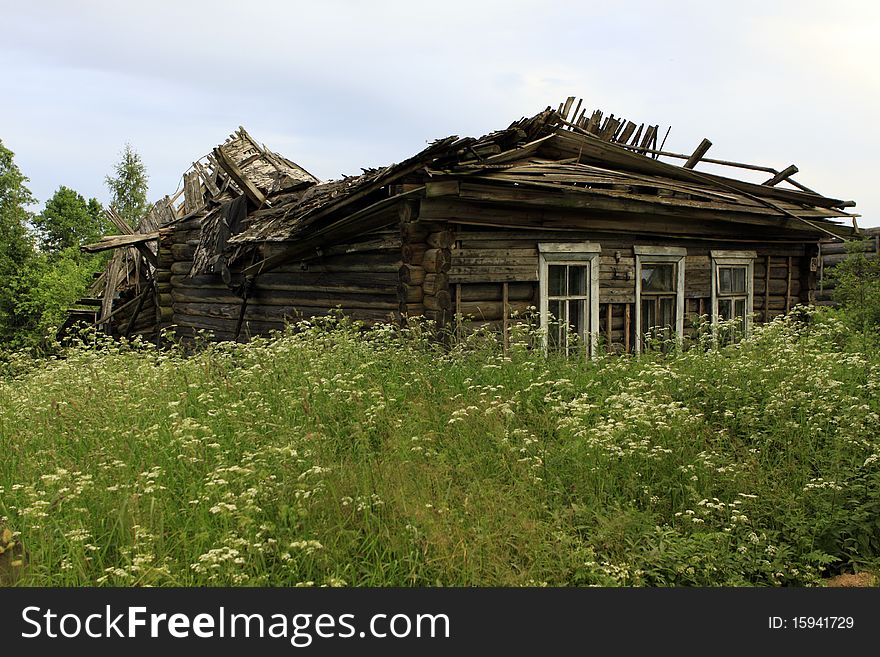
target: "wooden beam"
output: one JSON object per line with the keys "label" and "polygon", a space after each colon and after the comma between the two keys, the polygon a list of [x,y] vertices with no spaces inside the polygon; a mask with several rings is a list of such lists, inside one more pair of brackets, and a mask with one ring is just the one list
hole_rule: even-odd
{"label": "wooden beam", "polygon": [[251,201],[259,208],[265,206],[271,207],[265,196],[247,177],[224,151],[222,147],[217,147],[213,151],[218,163]]}
{"label": "wooden beam", "polygon": [[624,331],[625,353],[630,354],[631,329],[631,304],[627,303],[624,306]]}
{"label": "wooden beam", "polygon": [[112,235],[102,237],[100,242],[81,246],[80,251],[93,253],[125,246],[130,246],[158,239],[159,233],[156,231],[151,233],[141,234]]}
{"label": "wooden beam", "polygon": [[798,167],[793,164],[779,172],[762,184],[766,186],[773,186],[779,183],[793,175],[799,171]]}
{"label": "wooden beam", "polygon": [[611,350],[612,340],[612,308],[613,304],[609,302],[606,306],[605,330],[607,342],[607,347],[609,351]]}
{"label": "wooden beam", "polygon": [[[506,356],[508,352],[510,343],[509,338],[509,318],[510,314],[509,293],[509,283],[505,281],[502,285],[502,310],[503,352]],[[460,283],[458,287],[460,290]]]}
{"label": "wooden beam", "polygon": [[785,311],[787,315],[790,311],[791,305],[791,285],[792,263],[793,260],[791,256],[787,256],[787,277],[786,288]]}
{"label": "wooden beam", "polygon": [[134,229],[111,208],[105,208],[105,214],[107,217],[122,234],[133,234],[135,233]]}
{"label": "wooden beam", "polygon": [[769,315],[770,269],[770,257],[768,254],[765,258],[765,272],[764,305],[763,312],[765,325],[769,320]]}
{"label": "wooden beam", "polygon": [[689,169],[693,169],[702,158],[712,145],[712,142],[704,138],[699,145],[687,160],[683,167]]}

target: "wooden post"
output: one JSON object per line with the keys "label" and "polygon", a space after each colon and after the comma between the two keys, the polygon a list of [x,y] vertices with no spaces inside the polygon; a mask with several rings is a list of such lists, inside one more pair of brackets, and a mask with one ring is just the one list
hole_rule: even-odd
{"label": "wooden post", "polygon": [[456,325],[456,339],[461,341],[462,334],[461,297],[462,297],[461,288],[461,283],[456,283],[455,288],[455,303]]}
{"label": "wooden post", "polygon": [[785,309],[785,313],[788,314],[790,310],[791,304],[790,305],[791,285],[792,261],[792,257],[788,255],[787,260],[787,277],[786,290]]}
{"label": "wooden post", "polygon": [[502,285],[502,311],[503,353],[506,355],[509,349],[509,317],[510,313],[509,300],[509,283],[505,281]]}
{"label": "wooden post", "polygon": [[624,306],[624,331],[625,353],[630,353],[631,333],[631,304],[627,303]]}
{"label": "wooden post", "polygon": [[771,259],[769,254],[765,258],[765,280],[764,303],[764,322],[765,324],[769,322],[769,305],[770,275]]}
{"label": "wooden post", "polygon": [[606,325],[605,329],[607,344],[607,349],[610,351],[612,343],[612,308],[613,304],[610,302],[606,304]]}

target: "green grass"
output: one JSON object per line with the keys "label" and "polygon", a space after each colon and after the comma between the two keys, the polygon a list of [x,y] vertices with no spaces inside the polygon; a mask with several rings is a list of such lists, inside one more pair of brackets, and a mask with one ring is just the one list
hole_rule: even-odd
{"label": "green grass", "polygon": [[847,329],[833,316],[818,314],[806,323],[783,319],[757,329],[752,339],[730,347],[634,358],[609,356],[586,362],[544,357],[517,340],[505,356],[491,337],[475,336],[451,349],[435,346],[424,329],[363,328],[332,320],[246,345],[209,345],[193,353],[105,341],[42,361],[14,355],[5,360],[0,388],[0,582],[32,586],[123,585],[363,586],[674,585],[812,585],[831,572],[876,567],[880,553],[880,355],[849,350]]}

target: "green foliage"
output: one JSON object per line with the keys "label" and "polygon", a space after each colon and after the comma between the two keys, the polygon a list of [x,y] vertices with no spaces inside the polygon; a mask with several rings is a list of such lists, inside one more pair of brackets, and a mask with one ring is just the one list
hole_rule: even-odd
{"label": "green foliage", "polygon": [[33,222],[39,233],[42,250],[54,255],[71,248],[96,241],[103,235],[112,231],[112,227],[104,216],[103,209],[98,201],[93,198],[87,202],[79,193],[62,185],[47,202],[43,211],[34,217]]}
{"label": "green foliage", "polygon": [[0,370],[0,522],[28,554],[18,583],[26,585],[430,585],[604,585],[609,586],[814,585],[832,571],[880,565],[880,458],[876,430],[880,414],[880,353],[840,350],[847,326],[830,314],[803,310],[799,319],[778,319],[737,344],[716,348],[581,360],[547,357],[533,348],[535,331],[519,325],[506,355],[490,334],[477,332],[446,349],[436,345],[431,325],[365,327],[332,317],[248,344],[209,344],[188,357],[179,347],[163,351],[137,341],[117,343],[90,332],[62,357],[36,361],[13,355]]}
{"label": "green foliage", "polygon": [[14,154],[0,142],[0,343],[8,343],[29,326],[29,317],[19,314],[17,295],[20,289],[27,287],[34,264],[35,252],[31,237],[26,227],[32,215],[26,208],[35,201],[26,186],[27,180],[13,160]]}
{"label": "green foliage", "polygon": [[150,207],[147,199],[148,183],[148,177],[145,166],[139,154],[132,148],[130,144],[126,144],[114,169],[114,175],[105,177],[105,181],[111,193],[111,206],[132,228],[136,228],[140,220]]}
{"label": "green foliage", "polygon": [[836,281],[834,292],[835,300],[842,305],[844,317],[851,327],[862,334],[866,338],[870,336],[876,339],[880,328],[880,255],[869,259],[866,255],[866,247],[873,249],[873,241],[852,241],[847,244],[847,258],[835,266],[831,274]]}

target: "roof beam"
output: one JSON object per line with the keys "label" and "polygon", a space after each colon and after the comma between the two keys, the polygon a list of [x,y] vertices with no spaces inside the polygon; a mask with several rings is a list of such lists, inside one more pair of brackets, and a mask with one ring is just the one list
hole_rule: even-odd
{"label": "roof beam", "polygon": [[711,141],[705,138],[704,138],[682,167],[689,169],[693,169],[702,158],[712,145]]}
{"label": "roof beam", "polygon": [[779,172],[762,184],[766,186],[773,186],[785,180],[799,171],[798,167],[793,164]]}

